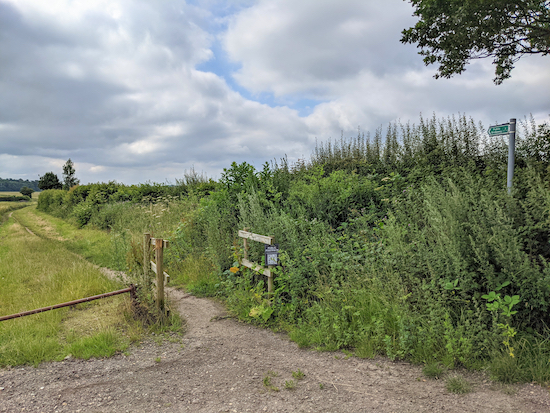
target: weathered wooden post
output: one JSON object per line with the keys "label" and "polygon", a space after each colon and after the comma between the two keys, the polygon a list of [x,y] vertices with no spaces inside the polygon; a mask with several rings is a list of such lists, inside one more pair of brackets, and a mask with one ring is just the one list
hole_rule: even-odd
{"label": "weathered wooden post", "polygon": [[271,265],[267,267],[269,268],[270,274],[268,277],[268,294],[269,300],[270,300],[273,294],[273,274],[272,269],[275,267]]}
{"label": "weathered wooden post", "polygon": [[157,278],[156,276],[157,288],[157,307],[160,312],[164,313],[164,282],[163,259],[164,244],[162,238],[155,238],[155,252],[156,270]]}
{"label": "weathered wooden post", "polygon": [[[243,258],[248,261],[248,245],[247,238],[243,238]],[[248,230],[248,228],[244,228],[244,231],[247,232]]]}
{"label": "weathered wooden post", "polygon": [[150,284],[149,280],[150,260],[150,251],[151,237],[150,233],[144,233],[143,250],[143,285],[146,289],[148,291]]}

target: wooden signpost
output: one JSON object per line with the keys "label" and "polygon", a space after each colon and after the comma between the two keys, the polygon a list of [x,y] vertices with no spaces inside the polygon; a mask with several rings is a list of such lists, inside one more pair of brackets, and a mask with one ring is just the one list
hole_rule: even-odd
{"label": "wooden signpost", "polygon": [[[278,264],[278,245],[274,243],[274,237],[260,235],[249,232],[245,230],[238,230],[238,236],[243,238],[244,247],[242,265],[268,277],[268,295],[271,296],[273,291],[273,275],[271,270]],[[266,245],[265,251],[267,268],[256,263],[249,261],[248,256],[248,239],[255,241],[260,242]]]}

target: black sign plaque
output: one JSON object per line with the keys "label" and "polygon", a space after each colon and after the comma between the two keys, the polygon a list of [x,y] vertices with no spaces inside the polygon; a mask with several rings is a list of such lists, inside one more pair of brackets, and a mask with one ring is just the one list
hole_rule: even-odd
{"label": "black sign plaque", "polygon": [[279,265],[278,259],[279,249],[279,244],[274,244],[272,245],[265,245],[265,265],[271,266],[275,266]]}

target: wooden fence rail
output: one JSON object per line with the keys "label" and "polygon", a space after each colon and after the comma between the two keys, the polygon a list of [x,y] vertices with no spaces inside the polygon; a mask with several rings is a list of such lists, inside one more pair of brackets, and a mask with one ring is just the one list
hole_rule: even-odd
{"label": "wooden fence rail", "polygon": [[249,261],[248,252],[248,240],[251,240],[262,243],[266,245],[275,246],[274,237],[261,235],[248,232],[246,228],[238,231],[238,236],[243,239],[244,248],[243,249],[243,258],[241,262],[242,265],[266,276],[268,283],[268,296],[271,297],[273,290],[273,275],[272,270],[276,265],[267,265],[267,267],[259,265],[259,264]]}

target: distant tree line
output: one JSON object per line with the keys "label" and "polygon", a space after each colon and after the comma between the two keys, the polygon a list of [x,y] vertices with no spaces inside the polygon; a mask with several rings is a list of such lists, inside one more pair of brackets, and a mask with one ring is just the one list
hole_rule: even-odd
{"label": "distant tree line", "polygon": [[0,178],[0,192],[7,191],[14,192],[18,192],[25,186],[36,191],[40,190],[38,185],[39,181],[38,180],[32,181],[20,179],[6,179]]}
{"label": "distant tree line", "polygon": [[48,172],[41,176],[39,180],[32,181],[20,179],[4,179],[0,178],[0,192],[4,191],[15,192],[20,192],[24,195],[30,196],[33,192],[50,189],[63,189],[67,190],[74,186],[78,185],[81,182],[76,178],[73,160],[69,159],[63,166],[63,181],[60,181],[59,177],[53,172]]}

